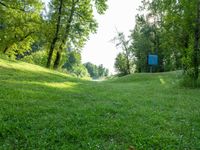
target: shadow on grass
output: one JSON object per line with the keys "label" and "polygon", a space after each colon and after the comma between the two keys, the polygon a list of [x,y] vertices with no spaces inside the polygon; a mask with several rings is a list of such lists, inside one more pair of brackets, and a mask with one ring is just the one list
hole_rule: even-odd
{"label": "shadow on grass", "polygon": [[41,71],[37,72],[29,70],[30,71],[25,71],[17,69],[12,68],[8,68],[0,66],[0,74],[1,80],[8,80],[10,79],[20,81],[34,81],[36,80],[40,82],[63,82],[67,81],[74,82],[78,82],[82,83],[87,81],[85,81],[74,77],[71,77],[67,75],[61,73],[45,72]]}

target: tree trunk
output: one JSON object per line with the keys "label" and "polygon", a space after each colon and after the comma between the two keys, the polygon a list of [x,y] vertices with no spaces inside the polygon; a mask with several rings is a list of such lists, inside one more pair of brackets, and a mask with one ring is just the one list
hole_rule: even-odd
{"label": "tree trunk", "polygon": [[4,54],[7,52],[8,48],[7,45],[3,51]]}
{"label": "tree trunk", "polygon": [[[187,58],[187,54],[188,56],[187,51],[187,50],[189,47],[189,34],[186,34],[184,37],[182,43],[183,41],[184,46],[183,51],[183,55],[182,53],[183,57],[182,55],[183,58]],[[184,66],[182,66],[183,72],[185,75],[188,69],[188,64],[186,64],[185,61],[182,65]]]}
{"label": "tree trunk", "polygon": [[199,47],[200,31],[200,0],[198,0],[197,11],[196,25],[195,30],[195,36],[194,34],[195,39],[194,44],[193,59],[194,74],[194,78],[195,82],[197,81],[199,74],[199,62],[198,58],[199,52]]}
{"label": "tree trunk", "polygon": [[53,39],[51,43],[51,44],[48,56],[47,63],[46,67],[49,68],[50,67],[53,54],[54,49],[57,41],[58,40],[58,36],[60,28],[61,21],[61,17],[63,4],[63,0],[60,0],[60,3],[58,11],[58,18],[56,27],[56,31]]}
{"label": "tree trunk", "polygon": [[51,44],[48,56],[47,61],[47,63],[46,67],[49,68],[50,68],[52,56],[53,56],[53,53],[57,39],[58,38],[54,38]]}
{"label": "tree trunk", "polygon": [[127,74],[130,74],[131,73],[130,68],[130,63],[128,55],[126,56],[127,60]]}
{"label": "tree trunk", "polygon": [[67,24],[65,29],[65,33],[62,39],[62,41],[59,47],[59,49],[57,53],[56,54],[56,59],[54,63],[54,69],[58,69],[60,63],[61,57],[61,53],[63,50],[63,46],[61,45],[65,45],[69,35],[71,26],[71,22],[73,21],[73,18],[75,10],[75,6],[78,1],[79,3],[79,0],[76,1],[76,2],[73,0],[73,2],[69,18],[68,17]]}
{"label": "tree trunk", "polygon": [[131,70],[130,66],[129,53],[129,51],[126,45],[125,41],[123,41],[123,45],[125,50],[125,55],[127,60],[126,61],[126,68],[127,66],[126,70],[127,68],[126,73],[128,74],[132,73],[131,72],[130,68]]}
{"label": "tree trunk", "polygon": [[53,68],[56,69],[58,69],[61,58],[61,53],[62,52],[58,51],[57,50],[56,57]]}

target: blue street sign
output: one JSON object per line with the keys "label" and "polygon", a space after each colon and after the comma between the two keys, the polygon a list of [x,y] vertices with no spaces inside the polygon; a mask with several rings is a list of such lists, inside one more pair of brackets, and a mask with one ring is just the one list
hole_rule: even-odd
{"label": "blue street sign", "polygon": [[158,55],[154,55],[150,54],[148,56],[148,65],[158,65]]}

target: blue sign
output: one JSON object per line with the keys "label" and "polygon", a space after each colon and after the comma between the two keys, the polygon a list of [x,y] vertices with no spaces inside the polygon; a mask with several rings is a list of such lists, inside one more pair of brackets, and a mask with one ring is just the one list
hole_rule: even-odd
{"label": "blue sign", "polygon": [[148,56],[148,65],[158,65],[158,55],[154,55],[150,54]]}

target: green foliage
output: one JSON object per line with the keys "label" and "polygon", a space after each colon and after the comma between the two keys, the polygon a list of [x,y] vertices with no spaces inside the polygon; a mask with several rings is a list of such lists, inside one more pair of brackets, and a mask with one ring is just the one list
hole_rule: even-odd
{"label": "green foliage", "polygon": [[79,66],[80,63],[81,65],[81,54],[80,53],[75,51],[70,51],[72,52],[68,52],[65,64],[64,64],[63,68],[65,68],[70,71],[71,70],[73,70],[73,66]]}
{"label": "green foliage", "polygon": [[101,14],[102,14],[106,11],[108,7],[106,3],[107,1],[107,0],[92,0],[95,1],[95,5],[98,13]]}
{"label": "green foliage", "polygon": [[[85,44],[89,37],[90,33],[95,33],[98,26],[98,25],[94,17],[93,12],[95,6],[98,12],[98,13],[103,14],[107,8],[106,1],[107,0],[95,0],[94,3],[94,7],[93,5],[93,1],[91,0],[53,0],[51,3],[50,11],[49,16],[49,20],[50,26],[54,29],[50,30],[52,31],[51,37],[49,39],[49,47],[50,47],[48,60],[47,67],[50,67],[50,63],[52,58],[52,54],[54,51],[58,51],[57,56],[66,49],[70,48],[77,51],[81,49]],[[59,65],[61,57],[56,57],[60,59],[57,59],[54,63],[54,64],[55,69],[58,63]]]}
{"label": "green foliage", "polygon": [[200,103],[199,99],[200,95],[200,89],[190,89],[179,87],[178,82],[180,75],[176,72],[148,74],[144,73],[125,76],[124,77],[102,82],[94,82],[81,80],[62,73],[18,61],[13,62],[0,59],[0,100],[1,104],[0,111],[0,149],[70,149],[68,150],[81,149],[85,150],[92,149],[118,149],[123,150],[132,147],[138,150],[151,149],[174,150],[181,149],[199,149],[200,145],[200,132],[199,128],[200,120],[200,112],[199,111]]}
{"label": "green foliage", "polygon": [[[198,68],[200,63],[199,60],[199,41],[200,19],[200,2],[197,0],[187,2],[183,0],[177,2],[166,0],[162,5],[166,7],[158,7],[157,11],[158,13],[156,14],[166,14],[162,16],[163,18],[163,23],[161,27],[164,31],[165,29],[168,33],[165,42],[168,46],[168,47],[172,47],[175,51],[170,52],[176,56],[177,53],[180,57],[178,58],[182,60],[182,65],[184,70],[190,74],[192,74],[191,79],[197,80],[198,76]],[[152,4],[152,9],[156,10],[155,5],[157,5],[159,1],[155,0],[154,4]],[[175,64],[180,64],[179,62]]]}
{"label": "green foliage", "polygon": [[180,85],[184,87],[191,88],[199,88],[200,86],[200,81],[198,80],[196,81],[192,78],[194,78],[194,70],[188,69],[189,70],[185,71],[184,76],[183,75],[180,81]]}
{"label": "green foliage", "polygon": [[31,46],[35,41],[38,37],[36,36],[40,29],[41,19],[40,15],[42,6],[41,2],[37,0],[28,0],[25,2],[19,2],[16,0],[11,1],[7,1],[1,0],[0,7],[0,14],[1,12],[0,19],[0,51],[4,52],[5,53],[11,57],[16,57],[16,55],[23,55],[25,51],[26,52],[31,50]]}
{"label": "green foliage", "polygon": [[89,77],[88,71],[87,70],[84,65],[81,64],[81,54],[78,52],[75,51],[71,51],[67,53],[67,57],[65,62],[63,66],[62,67],[63,69],[72,74],[73,74],[78,77]]}
{"label": "green foliage", "polygon": [[95,65],[89,62],[88,62],[83,65],[87,68],[88,72],[92,78],[98,78],[98,67]]}
{"label": "green foliage", "polygon": [[128,73],[126,65],[127,65],[127,61],[126,57],[123,53],[119,53],[116,58],[115,61],[114,68],[115,66],[116,71],[123,75],[127,75]]}
{"label": "green foliage", "polygon": [[22,61],[34,64],[45,67],[47,62],[47,52],[43,50],[41,51],[40,51],[30,54],[32,55],[26,56],[20,60],[22,60]]}
{"label": "green foliage", "polygon": [[109,74],[109,70],[105,68],[104,68],[102,64],[98,66],[94,64],[90,63],[92,62],[88,62],[83,65],[85,66],[87,70],[90,75],[91,78],[96,79],[104,77],[107,77]]}
{"label": "green foliage", "polygon": [[125,37],[124,33],[118,32],[116,37],[112,40],[116,45],[116,47],[120,47],[119,46],[122,48],[123,52],[119,54],[118,55],[116,59],[115,66],[116,70],[120,73],[126,75],[132,73],[133,63],[134,60],[132,56],[133,56],[131,52],[132,50],[132,48],[129,43],[130,43],[130,40],[126,40]]}
{"label": "green foliage", "polygon": [[149,72],[149,66],[147,63],[147,58],[148,54],[157,54],[159,59],[159,64],[154,71],[157,72],[170,71],[179,69],[183,69],[186,75],[192,79],[197,81],[199,74],[198,70],[200,65],[200,52],[199,47],[200,41],[200,1],[196,0],[192,1],[188,1],[182,0],[178,1],[164,0],[154,0],[150,1],[146,0],[143,0],[140,9],[140,15],[136,15],[136,25],[132,31],[128,41],[131,41],[131,53],[136,57],[135,61],[136,67],[136,72]]}
{"label": "green foliage", "polygon": [[71,70],[72,74],[74,74],[78,77],[82,78],[87,77],[89,77],[89,74],[85,66],[81,64],[77,65],[73,65]]}
{"label": "green foliage", "polygon": [[102,64],[98,66],[98,76],[101,77],[107,77],[109,74],[109,70],[105,68],[104,67]]}
{"label": "green foliage", "polygon": [[3,59],[7,60],[11,60],[9,57],[0,51],[0,58]]}
{"label": "green foliage", "polygon": [[49,6],[49,11],[44,15],[42,8],[43,6],[41,0],[32,0],[20,1],[16,0],[10,1],[1,0],[0,3],[0,51],[6,54],[11,57],[16,58],[23,57],[24,54],[30,53],[34,50],[33,46],[37,43],[41,44],[40,47],[49,47],[47,61],[47,65],[49,68],[53,64],[53,68],[57,69],[61,67],[65,61],[65,52],[70,48],[79,52],[85,44],[89,37],[90,33],[95,33],[98,25],[93,14],[95,6],[99,14],[103,14],[107,8],[106,4],[107,0],[54,0],[50,1]]}

